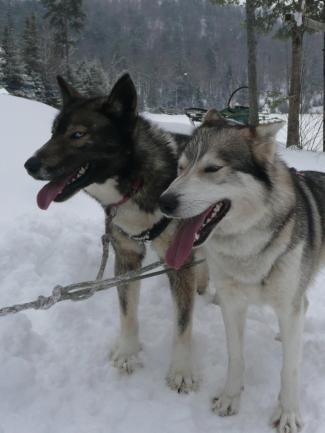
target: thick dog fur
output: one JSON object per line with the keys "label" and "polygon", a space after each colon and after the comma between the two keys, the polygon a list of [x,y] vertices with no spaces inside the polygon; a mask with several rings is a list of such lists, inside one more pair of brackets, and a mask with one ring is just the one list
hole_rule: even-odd
{"label": "thick dog fur", "polygon": [[[196,237],[196,246],[205,243],[211,275],[217,290],[225,326],[228,350],[228,372],[223,392],[213,400],[213,410],[221,416],[237,414],[244,381],[243,337],[246,313],[249,303],[265,303],[272,306],[278,318],[283,349],[283,364],[281,374],[281,387],[277,404],[272,421],[280,433],[294,433],[301,429],[302,423],[299,405],[298,387],[304,317],[307,306],[306,290],[324,260],[325,218],[325,174],[311,171],[299,172],[289,168],[277,155],[274,137],[279,128],[278,124],[261,125],[255,129],[227,125],[215,111],[211,110],[202,126],[197,129],[179,160],[179,176],[161,197],[161,209],[171,217],[186,219],[195,217],[210,208],[224,214],[212,218],[204,230],[202,225]],[[204,241],[200,242],[200,231],[204,231]]]}
{"label": "thick dog fur", "polygon": [[[184,137],[163,132],[138,114],[136,92],[129,75],[125,74],[117,82],[107,97],[85,98],[62,79],[58,78],[63,98],[63,107],[54,122],[51,139],[26,162],[25,167],[34,178],[52,181],[38,195],[39,206],[45,209],[51,201],[63,201],[82,189],[99,202],[103,209],[118,202],[112,228],[112,242],[115,252],[115,273],[119,274],[139,268],[145,255],[145,244],[129,237],[149,229],[163,217],[158,204],[160,195],[177,175],[177,160],[184,142]],[[185,392],[197,388],[197,380],[192,366],[191,353],[191,335],[193,303],[196,289],[203,291],[208,281],[207,267],[203,266],[171,272],[169,276],[175,307],[175,331],[171,363],[167,379],[169,386],[179,392]],[[140,348],[137,313],[139,294],[139,282],[129,286],[123,285],[118,288],[120,311],[121,331],[111,357],[114,365],[122,372],[131,373],[140,363],[138,356]],[[152,243],[160,258],[164,257],[178,224],[173,220],[167,227]],[[68,183],[77,172],[81,176]],[[53,187],[56,192],[54,198]]]}

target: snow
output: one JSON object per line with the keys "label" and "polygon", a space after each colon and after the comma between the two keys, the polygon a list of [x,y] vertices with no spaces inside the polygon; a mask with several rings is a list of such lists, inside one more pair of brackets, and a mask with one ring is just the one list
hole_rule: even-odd
{"label": "snow", "polygon": [[[219,308],[210,302],[208,297],[197,297],[194,322],[194,348],[201,384],[199,391],[185,396],[169,391],[164,381],[169,362],[172,326],[172,306],[166,277],[144,281],[140,306],[141,337],[144,349],[141,355],[145,366],[128,377],[121,377],[109,362],[108,353],[118,331],[119,319],[117,299],[114,289],[79,303],[64,302],[45,312],[26,312],[0,319],[0,433],[131,433],[213,433],[220,431],[227,433],[265,433],[273,431],[267,424],[277,397],[279,388],[281,357],[280,343],[274,340],[277,328],[273,314],[266,308],[250,310],[247,326],[246,347],[246,386],[239,415],[227,419],[216,416],[210,410],[210,400],[223,385],[226,371],[225,337]],[[98,205],[81,193],[67,202],[53,205],[46,213],[36,207],[35,196],[41,185],[26,174],[22,163],[48,139],[55,110],[42,104],[3,94],[0,100],[0,126],[3,156],[0,161],[1,230],[0,245],[0,307],[35,299],[39,294],[48,295],[54,286],[95,278],[101,255],[100,238],[103,228],[103,215]],[[325,351],[325,276],[322,272],[310,292],[310,302],[304,338],[301,397],[306,432],[322,433],[325,426]],[[301,168],[324,170],[325,155],[309,152],[287,152],[281,147],[280,151],[289,164]],[[187,132],[190,124],[186,118],[149,116],[164,126]],[[152,262],[156,257],[150,251],[146,262]],[[112,256],[106,275],[112,275]],[[283,142],[284,133],[280,131],[278,139]]]}
{"label": "snow", "polygon": [[0,87],[0,95],[7,95],[8,93],[6,90],[6,89]]}
{"label": "snow", "polygon": [[148,113],[143,113],[145,117],[157,125],[173,133],[177,133],[190,135],[194,131],[194,126],[186,115],[180,114],[176,115],[158,114]]}

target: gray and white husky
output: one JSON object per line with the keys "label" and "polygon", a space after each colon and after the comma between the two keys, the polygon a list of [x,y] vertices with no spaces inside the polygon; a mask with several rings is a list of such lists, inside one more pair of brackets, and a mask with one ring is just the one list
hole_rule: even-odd
{"label": "gray and white husky", "polygon": [[229,359],[227,377],[223,392],[213,400],[213,410],[222,416],[238,413],[244,382],[243,336],[247,306],[252,303],[266,303],[273,307],[278,318],[283,349],[283,362],[279,397],[272,421],[280,433],[296,433],[302,426],[299,404],[298,387],[304,317],[307,306],[306,290],[323,261],[325,248],[325,173],[309,171],[298,172],[290,168],[278,157],[274,138],[282,123],[260,125],[256,128],[228,125],[215,110],[210,110],[201,126],[196,131],[180,157],[178,168],[179,175],[160,198],[161,210],[168,216],[185,219],[175,237],[167,258],[169,265],[180,268],[193,248],[205,244],[207,251],[211,276],[216,286],[225,326]]}
{"label": "gray and white husky", "polygon": [[[140,268],[146,250],[144,240],[150,240],[159,257],[164,258],[179,223],[165,219],[159,208],[158,198],[177,175],[177,161],[185,138],[164,132],[138,114],[136,89],[129,75],[125,74],[117,81],[108,95],[90,98],[84,96],[58,76],[58,81],[63,99],[63,106],[53,123],[52,136],[25,164],[28,173],[36,179],[49,182],[38,193],[37,202],[40,209],[47,209],[52,202],[63,202],[82,190],[99,202],[101,206],[113,216],[111,227],[111,240],[115,253],[115,273],[119,274]],[[179,392],[186,392],[197,387],[197,379],[192,367],[191,350],[192,314],[195,290],[203,290],[209,280],[205,264],[170,272],[169,277],[175,308],[175,332],[171,363],[167,379],[168,385]],[[140,349],[137,309],[139,296],[139,283],[118,286],[121,328],[120,335],[111,356],[114,364],[121,372],[131,373],[140,363],[138,356]]]}

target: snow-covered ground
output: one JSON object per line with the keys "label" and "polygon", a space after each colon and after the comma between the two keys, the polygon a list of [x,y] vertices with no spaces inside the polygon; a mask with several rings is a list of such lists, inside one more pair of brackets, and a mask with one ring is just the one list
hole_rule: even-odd
{"label": "snow-covered ground", "polygon": [[[322,151],[323,145],[323,118],[322,114],[316,113],[311,114],[300,114],[300,123],[299,132],[302,143],[305,150],[316,151]],[[284,114],[277,114],[276,116],[286,121],[287,121],[288,116]],[[286,139],[285,132],[286,134],[285,127],[282,132],[284,133],[283,142],[285,143]]]}
{"label": "snow-covered ground", "polygon": [[[239,416],[221,419],[210,411],[210,400],[222,386],[226,370],[225,336],[219,308],[203,297],[197,297],[194,324],[195,353],[202,382],[199,391],[185,396],[176,394],[165,387],[164,378],[169,362],[172,325],[172,307],[166,277],[144,281],[140,306],[140,313],[144,368],[127,377],[120,377],[108,360],[109,349],[117,333],[119,318],[117,299],[114,289],[79,303],[61,303],[46,312],[26,312],[0,319],[0,433],[210,433],[221,432],[265,433],[273,431],[267,424],[277,397],[281,359],[281,344],[273,339],[278,329],[273,314],[267,309],[251,309],[247,325],[246,348],[246,387]],[[0,192],[2,203],[0,215],[0,306],[31,300],[40,294],[47,295],[55,285],[91,279],[95,276],[101,253],[100,238],[103,227],[103,215],[97,204],[81,193],[66,203],[52,205],[46,213],[37,208],[35,198],[40,185],[25,173],[23,162],[48,138],[55,111],[45,105],[6,95],[0,95],[0,133],[1,137]],[[325,276],[322,272],[310,292],[310,303],[305,330],[301,396],[306,432],[323,433],[325,428]],[[284,159],[298,168],[325,170],[325,158],[322,154],[303,152],[287,152],[281,149]],[[187,130],[190,126],[187,118],[153,117],[165,127]],[[156,256],[150,251],[146,262],[154,260]],[[111,276],[113,258],[111,257],[107,274]],[[279,141],[284,140],[284,132],[280,132]]]}

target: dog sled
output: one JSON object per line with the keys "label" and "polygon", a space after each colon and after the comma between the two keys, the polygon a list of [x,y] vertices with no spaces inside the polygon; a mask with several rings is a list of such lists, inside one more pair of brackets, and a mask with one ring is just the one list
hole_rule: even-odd
{"label": "dog sled", "polygon": [[[241,86],[234,91],[230,96],[226,107],[219,111],[222,116],[232,122],[244,125],[249,125],[249,106],[237,104],[232,104],[233,98],[238,91],[249,88],[246,86]],[[194,126],[196,122],[198,123],[202,122],[203,119],[208,110],[203,108],[195,107],[185,108],[184,112],[189,119]],[[273,115],[266,113],[259,113],[259,124],[277,122],[281,120],[277,117]]]}

